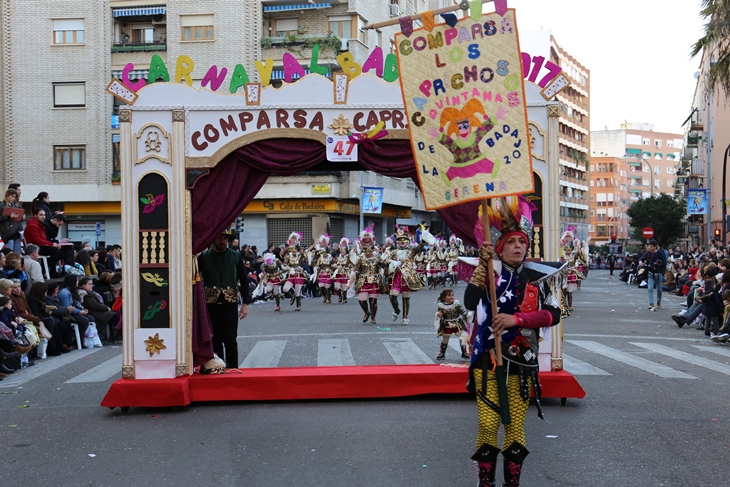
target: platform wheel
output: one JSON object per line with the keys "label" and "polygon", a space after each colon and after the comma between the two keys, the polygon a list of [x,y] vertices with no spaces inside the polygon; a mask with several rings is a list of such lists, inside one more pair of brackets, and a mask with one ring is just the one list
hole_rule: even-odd
{"label": "platform wheel", "polygon": [[567,402],[567,398],[563,397],[562,399],[561,397],[561,406],[565,406]]}

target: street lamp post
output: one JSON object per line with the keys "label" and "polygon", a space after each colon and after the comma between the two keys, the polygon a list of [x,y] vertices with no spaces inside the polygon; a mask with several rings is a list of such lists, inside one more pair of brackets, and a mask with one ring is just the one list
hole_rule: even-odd
{"label": "street lamp post", "polygon": [[651,195],[653,198],[654,194],[654,171],[652,165],[645,159],[642,156],[638,154],[630,154],[626,153],[624,157],[634,157],[639,159],[645,163],[646,163],[650,169],[651,191]]}

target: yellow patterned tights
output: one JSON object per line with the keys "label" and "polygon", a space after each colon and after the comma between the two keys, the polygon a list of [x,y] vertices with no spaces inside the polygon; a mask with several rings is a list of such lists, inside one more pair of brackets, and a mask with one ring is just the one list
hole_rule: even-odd
{"label": "yellow patterned tights", "polygon": [[[507,385],[511,423],[504,425],[504,438],[503,445],[508,446],[515,441],[524,446],[525,442],[524,426],[526,414],[530,399],[523,400],[520,394],[519,379],[518,374],[510,374]],[[500,415],[492,409],[477,397],[478,419],[479,427],[476,442],[477,450],[485,443],[492,446],[498,447],[498,433],[500,425]],[[486,397],[493,403],[499,406],[499,401],[495,373],[487,370],[487,392]],[[481,391],[482,379],[482,369],[473,369],[476,389]]]}

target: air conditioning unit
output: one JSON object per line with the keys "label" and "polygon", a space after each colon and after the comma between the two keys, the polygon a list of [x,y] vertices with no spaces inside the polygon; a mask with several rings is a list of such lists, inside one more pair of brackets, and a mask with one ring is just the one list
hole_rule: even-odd
{"label": "air conditioning unit", "polygon": [[393,17],[398,17],[400,14],[400,8],[398,4],[391,4],[390,7],[390,16]]}
{"label": "air conditioning unit", "polygon": [[341,44],[340,51],[348,51],[349,49],[349,41],[350,40],[342,38],[344,39],[339,39],[341,40]]}

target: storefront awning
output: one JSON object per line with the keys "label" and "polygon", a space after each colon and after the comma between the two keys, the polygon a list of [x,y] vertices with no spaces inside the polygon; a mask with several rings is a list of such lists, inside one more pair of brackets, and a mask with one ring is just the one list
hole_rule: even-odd
{"label": "storefront awning", "polygon": [[641,149],[627,148],[626,151],[626,153],[631,154],[640,154],[642,153]]}
{"label": "storefront awning", "polygon": [[633,161],[629,161],[628,164],[633,167],[641,167],[641,162]]}
{"label": "storefront awning", "polygon": [[328,3],[318,3],[314,4],[310,3],[306,4],[286,5],[272,5],[264,6],[263,13],[272,12],[277,12],[299,10],[318,9],[327,8],[331,7],[331,3],[327,2]]}
{"label": "storefront awning", "polygon": [[[149,74],[149,70],[133,70],[129,72],[129,79],[137,79],[135,80],[143,79],[147,79]],[[112,71],[112,76],[120,80],[121,80],[122,76],[122,71],[120,70],[118,71]]]}
{"label": "storefront awning", "polygon": [[112,9],[113,13],[113,17],[143,16],[153,15],[166,14],[166,6],[153,6],[149,7],[138,7],[116,8]]}

